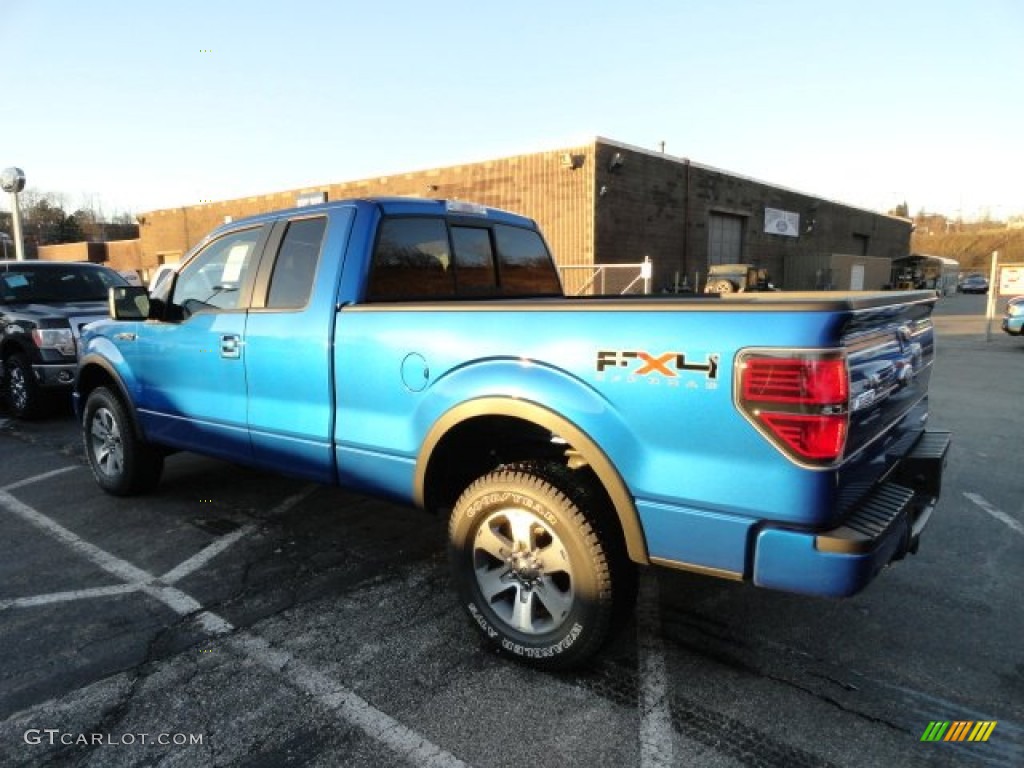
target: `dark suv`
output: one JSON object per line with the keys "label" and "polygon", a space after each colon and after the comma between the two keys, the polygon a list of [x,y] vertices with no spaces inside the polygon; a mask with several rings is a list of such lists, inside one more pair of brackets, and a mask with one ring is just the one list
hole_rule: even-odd
{"label": "dark suv", "polygon": [[0,381],[8,407],[14,416],[28,419],[45,413],[47,392],[71,391],[77,367],[77,344],[82,326],[107,316],[107,297],[110,286],[128,286],[127,281],[112,269],[96,264],[0,260]]}
{"label": "dark suv", "polygon": [[982,275],[978,274],[972,274],[964,278],[959,285],[959,289],[961,293],[987,294],[989,287],[989,280]]}

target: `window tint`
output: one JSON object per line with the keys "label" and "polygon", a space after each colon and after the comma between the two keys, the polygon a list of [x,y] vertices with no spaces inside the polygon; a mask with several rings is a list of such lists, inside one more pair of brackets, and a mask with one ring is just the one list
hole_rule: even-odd
{"label": "window tint", "polygon": [[367,296],[369,300],[393,300],[423,298],[445,298],[453,296],[454,290],[446,224],[443,220],[434,218],[393,218],[382,221],[372,262]]}
{"label": "window tint", "polygon": [[227,235],[209,244],[182,269],[174,291],[172,303],[183,310],[185,317],[203,311],[236,309],[244,305],[241,290],[250,270],[254,268],[254,249],[260,233],[259,227]]}
{"label": "window tint", "polygon": [[305,306],[310,296],[318,262],[323,237],[326,227],[326,218],[320,217],[289,222],[274,266],[266,307],[271,308],[299,308]]}
{"label": "window tint", "polygon": [[503,225],[496,225],[494,229],[500,265],[500,281],[503,294],[536,295],[561,295],[562,291],[556,270],[543,240],[536,231]]}
{"label": "window tint", "polygon": [[106,301],[109,287],[128,285],[127,281],[112,270],[81,265],[36,265],[19,263],[15,265],[5,265],[0,272],[0,300],[15,303],[93,301]]}
{"label": "window tint", "polygon": [[562,296],[561,287],[556,270],[541,236],[536,231],[505,225],[451,226],[451,239],[454,256],[449,252],[448,225],[443,218],[390,218],[382,221],[371,267],[367,299],[373,301],[455,298],[456,294],[465,295],[493,294],[507,296]]}
{"label": "window tint", "polygon": [[482,228],[452,227],[452,239],[455,257],[457,290],[459,294],[488,293],[493,292],[497,287],[493,252],[489,230]]}

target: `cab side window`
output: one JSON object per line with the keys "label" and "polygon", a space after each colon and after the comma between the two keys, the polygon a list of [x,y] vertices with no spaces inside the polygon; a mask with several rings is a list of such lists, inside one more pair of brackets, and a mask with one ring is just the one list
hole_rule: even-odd
{"label": "cab side window", "polygon": [[327,220],[325,216],[289,222],[272,272],[266,308],[295,309],[303,307],[308,303],[311,294]]}
{"label": "cab side window", "polygon": [[181,270],[171,300],[172,305],[180,310],[184,320],[196,312],[233,310],[245,306],[246,297],[242,297],[242,291],[251,270],[255,268],[255,248],[261,229],[257,227],[228,234],[209,244]]}

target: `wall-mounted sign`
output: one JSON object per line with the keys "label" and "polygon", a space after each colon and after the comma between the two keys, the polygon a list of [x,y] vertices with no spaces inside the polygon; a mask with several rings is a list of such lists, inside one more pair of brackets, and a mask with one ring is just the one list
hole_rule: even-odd
{"label": "wall-mounted sign", "polygon": [[999,283],[999,295],[1010,296],[1024,295],[1024,265],[1005,265],[1000,268]]}
{"label": "wall-mounted sign", "polygon": [[798,213],[785,211],[766,207],[764,212],[765,220],[765,233],[793,237],[799,237],[800,217]]}

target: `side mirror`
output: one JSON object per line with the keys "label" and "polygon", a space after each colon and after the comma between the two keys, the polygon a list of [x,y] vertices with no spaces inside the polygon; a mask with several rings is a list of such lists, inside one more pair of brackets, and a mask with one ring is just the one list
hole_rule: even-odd
{"label": "side mirror", "polygon": [[108,294],[108,307],[110,318],[117,320],[145,320],[149,317],[150,302],[146,288],[142,286],[119,286],[110,288]]}

